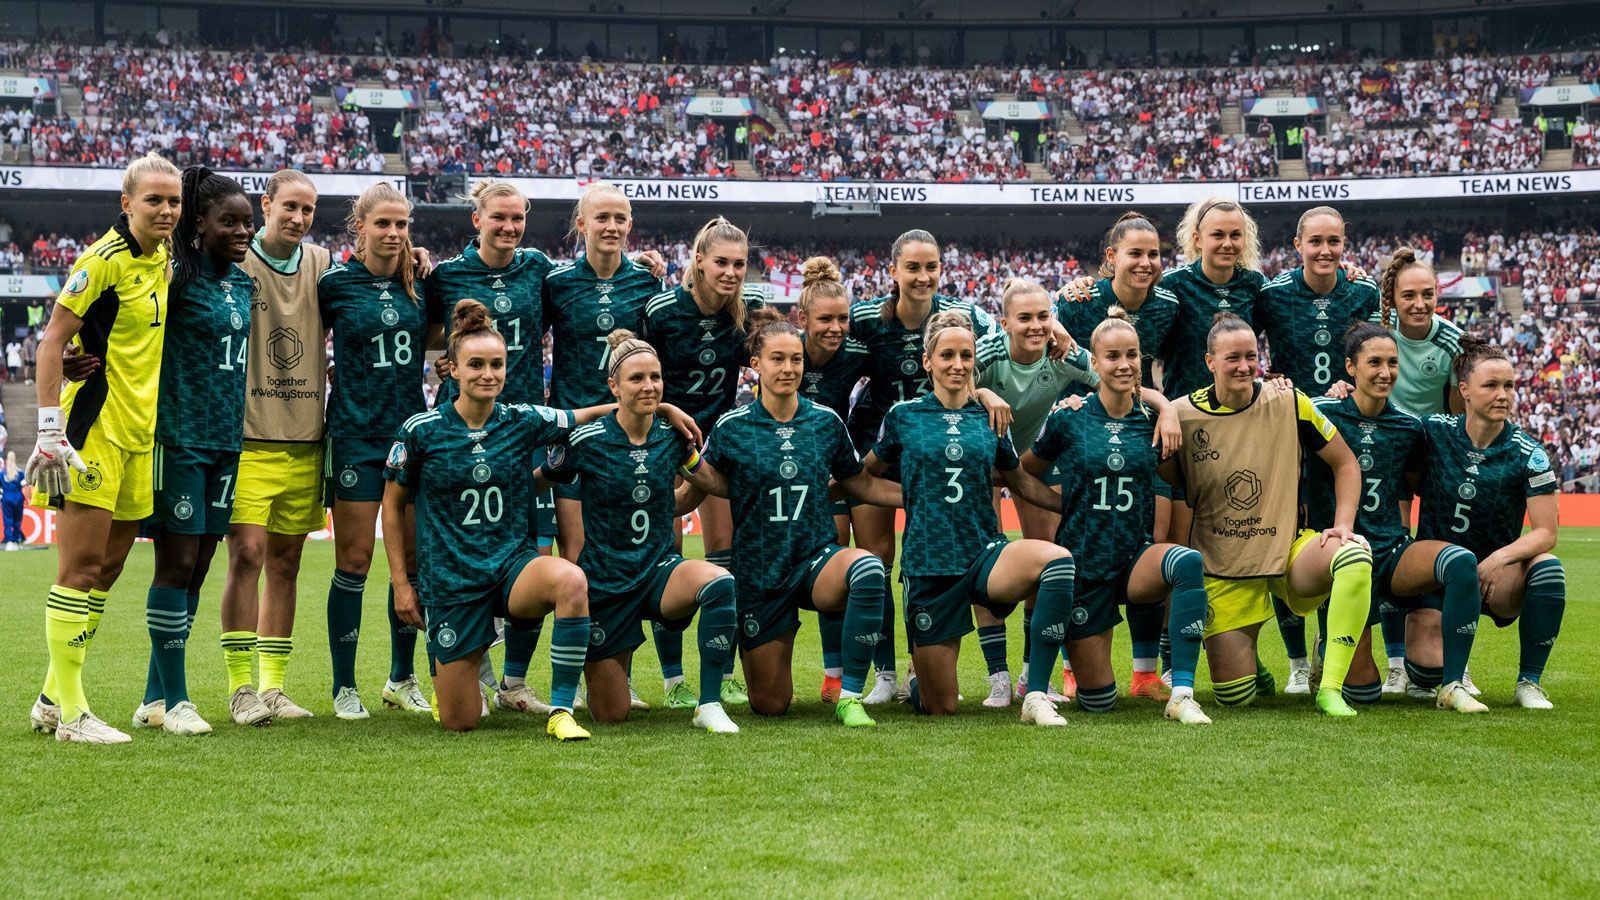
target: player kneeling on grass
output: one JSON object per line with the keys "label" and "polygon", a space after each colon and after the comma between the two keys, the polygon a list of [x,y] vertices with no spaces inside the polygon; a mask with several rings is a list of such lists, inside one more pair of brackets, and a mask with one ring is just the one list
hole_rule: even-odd
{"label": "player kneeling on grass", "polygon": [[[1208,335],[1206,361],[1215,382],[1175,401],[1183,433],[1183,451],[1161,464],[1160,474],[1176,487],[1184,489],[1194,516],[1191,539],[1206,563],[1209,609],[1204,638],[1217,701],[1227,706],[1251,703],[1263,674],[1256,653],[1260,625],[1273,617],[1272,595],[1281,596],[1296,615],[1304,616],[1329,603],[1327,657],[1315,704],[1332,716],[1355,716],[1340,693],[1370,611],[1372,553],[1354,530],[1361,475],[1356,459],[1331,422],[1300,392],[1258,380],[1258,347],[1254,329],[1239,317],[1219,312]],[[1320,532],[1296,530],[1299,473],[1302,449],[1315,454],[1332,469],[1335,501],[1332,526]]]}
{"label": "player kneeling on grass", "polygon": [[[397,615],[404,621],[426,629],[440,723],[449,730],[469,731],[479,722],[482,706],[477,674],[483,654],[495,640],[494,617],[527,622],[555,612],[551,645],[553,680],[548,733],[559,740],[582,740],[589,736],[573,719],[571,710],[589,639],[587,582],[581,570],[565,560],[540,555],[528,536],[530,471],[536,450],[565,442],[573,428],[612,412],[614,406],[593,407],[573,412],[495,402],[504,384],[506,342],[493,327],[486,308],[475,300],[461,300],[455,308],[446,354],[460,388],[456,400],[411,418],[401,428],[387,458],[383,520]],[[419,585],[414,589],[406,577],[406,539],[417,547]],[[406,504],[416,502],[415,535],[408,534]]]}
{"label": "player kneeling on grass", "polygon": [[836,717],[847,727],[875,726],[861,700],[874,647],[882,640],[882,617],[888,595],[884,562],[866,551],[838,546],[829,495],[830,475],[844,494],[867,503],[891,507],[900,505],[899,487],[866,474],[850,442],[844,422],[831,409],[799,396],[805,356],[802,334],[772,309],[753,310],[747,323],[749,362],[760,378],[758,400],[720,416],[702,456],[694,456],[679,470],[688,482],[680,491],[679,513],[693,509],[706,494],[730,498],[733,517],[733,568],[737,584],[740,651],[752,712],[763,715],[784,715],[793,700],[792,655],[801,608],[843,617],[841,691],[835,706]]}
{"label": "player kneeling on grass", "polygon": [[699,614],[700,689],[692,724],[715,733],[736,733],[739,729],[725,713],[720,696],[723,670],[736,638],[735,582],[726,569],[702,560],[688,560],[674,550],[675,484],[678,470],[695,450],[657,414],[663,393],[662,365],[654,349],[625,329],[609,335],[608,381],[618,404],[616,412],[574,430],[566,448],[553,447],[541,475],[559,483],[578,482],[585,538],[577,563],[588,579],[591,623],[585,672],[590,712],[596,722],[622,722],[630,712],[629,674],[633,651],[644,642],[641,624],[647,620],[671,632],[682,632]]}
{"label": "player kneeling on grass", "polygon": [[[1514,368],[1504,352],[1467,335],[1453,364],[1452,379],[1465,403],[1464,415],[1430,415],[1423,422],[1427,443],[1427,467],[1420,485],[1419,540],[1452,541],[1477,555],[1482,608],[1501,628],[1518,621],[1521,654],[1513,702],[1525,709],[1549,709],[1552,705],[1539,681],[1559,632],[1566,602],[1565,572],[1559,559],[1549,553],[1556,545],[1558,529],[1557,479],[1544,447],[1510,420],[1516,380]],[[1451,670],[1437,702],[1457,708],[1465,688]],[[1475,629],[1476,618],[1458,623],[1447,618],[1445,628]],[[1531,528],[1521,531],[1525,515]]]}
{"label": "player kneeling on grass", "polygon": [[[1012,606],[1037,597],[1032,623],[1030,672],[1049,672],[1064,646],[1066,622],[1073,606],[1075,564],[1069,551],[1050,542],[1026,539],[1009,543],[1001,529],[991,499],[995,470],[1013,494],[1050,511],[1060,509],[1060,497],[1021,468],[1007,432],[996,434],[972,392],[976,339],[966,313],[953,310],[932,314],[925,327],[923,364],[930,376],[933,391],[917,399],[898,403],[885,415],[881,436],[865,462],[868,472],[881,473],[899,464],[907,517],[901,560],[905,619],[915,672],[908,698],[917,711],[942,715],[955,714],[958,699],[957,662],[961,637],[973,630],[972,605],[986,604],[1002,619]],[[1042,688],[1026,693],[1021,709],[1022,722],[1043,725],[1066,724]]]}
{"label": "player kneeling on grass", "polygon": [[1119,604],[1160,604],[1170,598],[1169,629],[1172,647],[1172,693],[1164,714],[1185,724],[1211,724],[1192,696],[1206,610],[1203,562],[1199,552],[1176,544],[1154,542],[1155,496],[1153,481],[1161,455],[1179,449],[1173,445],[1157,448],[1157,416],[1145,402],[1161,396],[1151,389],[1141,398],[1141,355],[1138,335],[1125,310],[1117,307],[1094,329],[1091,340],[1093,366],[1101,382],[1080,408],[1062,408],[1050,414],[1032,448],[1021,457],[1024,470],[1038,477],[1055,465],[1064,479],[1056,543],[1071,550],[1077,565],[1074,608],[1066,628],[1068,654],[1077,682],[1076,702],[1087,712],[1108,712],[1118,698],[1110,657],[1112,628],[1120,621]]}

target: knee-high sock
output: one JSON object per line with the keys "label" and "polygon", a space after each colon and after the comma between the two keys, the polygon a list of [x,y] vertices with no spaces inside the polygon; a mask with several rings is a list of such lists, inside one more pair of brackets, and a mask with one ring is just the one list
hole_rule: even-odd
{"label": "knee-high sock", "polygon": [[257,650],[257,636],[255,632],[236,631],[223,633],[220,639],[228,682],[228,691],[230,696],[241,687],[249,685],[253,682],[252,669]]}
{"label": "knee-high sock", "polygon": [[1305,618],[1293,612],[1280,597],[1273,596],[1272,603],[1278,626],[1288,656],[1291,660],[1304,659],[1307,655],[1306,625]]}
{"label": "knee-high sock", "polygon": [[336,569],[331,581],[327,601],[328,636],[332,666],[332,691],[335,696],[344,687],[356,688],[355,669],[366,575]]}
{"label": "knee-high sock", "polygon": [[[1389,602],[1380,605],[1380,622],[1381,632],[1387,659],[1404,659],[1406,642],[1405,633],[1407,610]],[[1436,560],[1436,572],[1438,569],[1438,561]]]}
{"label": "knee-high sock", "polygon": [[[676,671],[678,675],[682,675],[682,634],[671,635],[658,633],[656,637],[656,647],[661,660],[664,677],[672,677],[668,672],[668,662],[675,649]],[[705,557],[706,561],[731,572],[733,552],[731,548],[706,552]],[[736,645],[725,658],[722,674],[722,679],[731,679],[734,675],[737,650]],[[664,644],[664,638],[675,639],[676,645]]]}
{"label": "knee-high sock", "polygon": [[1254,701],[1258,693],[1257,676],[1251,675],[1228,681],[1214,683],[1214,695],[1217,702],[1225,706],[1239,706],[1248,705]]}
{"label": "knee-high sock", "polygon": [[93,643],[105,611],[109,591],[96,588],[87,591],[87,617],[84,648],[86,653]]}
{"label": "knee-high sock", "polygon": [[701,587],[696,596],[698,611],[697,639],[699,644],[700,666],[699,702],[703,704],[720,702],[721,675],[727,658],[732,652],[736,638],[735,582],[732,576],[724,574],[715,578]]}
{"label": "knee-high sock", "polygon": [[188,630],[187,617],[187,594],[183,588],[151,587],[148,592],[146,615],[153,659],[157,668],[167,710],[188,699],[185,675],[185,647]]}
{"label": "knee-high sock", "polygon": [[1334,555],[1330,566],[1333,582],[1328,603],[1328,637],[1325,661],[1319,691],[1341,689],[1354,657],[1361,634],[1366,628],[1371,602],[1372,554],[1365,545],[1355,541],[1347,541]]}
{"label": "knee-high sock", "polygon": [[46,636],[50,662],[44,694],[59,705],[61,722],[71,722],[88,708],[82,685],[82,669],[84,660],[88,622],[88,593],[53,585],[48,595],[46,607]]}
{"label": "knee-high sock", "polygon": [[1528,572],[1524,597],[1524,606],[1518,627],[1521,652],[1519,679],[1539,682],[1555,641],[1559,633],[1566,600],[1566,585],[1564,568],[1558,559],[1548,559],[1533,565]]}
{"label": "knee-high sock", "polygon": [[1060,557],[1052,560],[1044,566],[1039,577],[1037,596],[1032,625],[1033,640],[1029,661],[1030,682],[1029,691],[1047,691],[1056,658],[1064,649],[1067,618],[1072,610],[1075,588],[1075,561],[1070,557]]}
{"label": "knee-high sock", "polygon": [[1193,689],[1198,660],[1202,645],[1208,598],[1205,586],[1202,554],[1190,548],[1175,547],[1168,550],[1162,561],[1163,578],[1171,587],[1167,631],[1171,647],[1171,661],[1172,687]]}
{"label": "knee-high sock", "polygon": [[[1023,626],[1024,644],[1022,660],[1022,667],[1019,674],[1020,679],[1024,681],[1028,679],[1030,671],[1030,661],[1032,649],[1032,623],[1034,610],[1024,605],[1023,614]],[[1053,672],[1047,672],[1045,675],[1047,687]]]}
{"label": "knee-high sock", "polygon": [[1161,670],[1170,672],[1173,668],[1171,639],[1169,630],[1170,616],[1170,608],[1169,610],[1168,620],[1163,622],[1159,643],[1159,654]]}
{"label": "knee-high sock", "polygon": [[[878,632],[882,637],[872,651],[872,665],[880,673],[896,673],[896,603],[891,599],[883,603],[883,611],[881,627]],[[888,567],[885,563],[885,583],[887,583]]]}
{"label": "knee-high sock", "polygon": [[[162,678],[157,665],[157,654],[152,652],[147,670],[147,681],[142,703],[146,705],[164,698]],[[198,593],[186,593],[186,619],[184,635],[185,649],[186,655],[186,643],[194,621],[200,599]]]}
{"label": "knee-high sock", "polygon": [[[391,583],[388,593],[387,614],[389,626],[391,655],[390,681],[400,683],[415,675],[414,664],[415,650],[418,638],[418,629],[400,620],[394,609],[394,591]],[[413,588],[416,580],[412,578]]]}
{"label": "knee-high sock", "polygon": [[259,636],[256,642],[260,674],[260,687],[263,692],[275,689],[282,690],[285,682],[287,664],[293,651],[293,637],[275,637]]}
{"label": "knee-high sock", "polygon": [[552,665],[552,688],[550,705],[556,709],[572,710],[578,684],[586,657],[590,628],[590,617],[584,616],[556,617],[553,623],[550,650]]}
{"label": "knee-high sock", "polygon": [[[516,686],[524,681],[537,647],[544,623],[541,619],[526,628],[514,626],[508,622],[505,627],[503,649],[504,656],[502,677],[507,686]],[[492,667],[490,680],[492,684]]]}
{"label": "knee-high sock", "polygon": [[1006,628],[1003,622],[998,625],[977,627],[977,634],[989,676],[1008,670]]}
{"label": "knee-high sock", "polygon": [[1161,604],[1129,604],[1126,608],[1126,618],[1131,644],[1134,672],[1154,672],[1160,655],[1160,639],[1165,613]]}
{"label": "knee-high sock", "polygon": [[825,673],[834,677],[842,677],[843,615],[818,614],[818,626],[821,643],[823,663]]}
{"label": "knee-high sock", "polygon": [[885,609],[893,605],[888,598],[887,575],[884,565],[876,556],[868,555],[855,560],[847,570],[847,604],[843,619],[841,660],[842,668],[841,697],[858,697],[863,690],[875,650],[887,637],[880,629],[886,617]]}
{"label": "knee-high sock", "polygon": [[[683,640],[682,633],[667,629],[656,623],[652,623],[651,632],[659,660],[663,678],[668,680],[683,677]],[[717,680],[720,681],[721,672],[719,670]]]}
{"label": "knee-high sock", "polygon": [[[1448,683],[1463,680],[1474,641],[1481,608],[1481,601],[1477,570],[1478,560],[1472,552],[1455,545],[1449,545],[1435,558],[1434,577],[1443,587],[1441,630],[1443,649],[1443,682]],[[1386,647],[1389,640],[1389,623],[1385,618],[1384,628]],[[1404,618],[1402,614],[1400,633],[1402,649],[1404,636]]]}

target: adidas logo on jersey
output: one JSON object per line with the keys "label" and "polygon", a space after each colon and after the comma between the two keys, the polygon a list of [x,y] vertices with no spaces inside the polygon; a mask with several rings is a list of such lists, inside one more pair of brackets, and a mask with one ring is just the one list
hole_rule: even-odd
{"label": "adidas logo on jersey", "polygon": [[790,451],[794,450],[794,447],[790,441],[785,440],[780,447],[780,451]]}
{"label": "adidas logo on jersey", "polygon": [[634,474],[648,474],[648,468],[640,462],[633,471]]}
{"label": "adidas logo on jersey", "polygon": [[1465,471],[1471,474],[1479,474],[1479,469],[1477,465],[1473,464],[1468,467]]}
{"label": "adidas logo on jersey", "polygon": [[494,289],[504,289],[506,286],[501,277],[496,276],[490,287]]}
{"label": "adidas logo on jersey", "polygon": [[478,454],[482,454],[487,452],[481,443],[475,443],[473,447],[471,452]]}
{"label": "adidas logo on jersey", "polygon": [[380,294],[378,299],[383,300],[389,300],[393,299],[391,294],[386,290]]}
{"label": "adidas logo on jersey", "polygon": [[955,425],[950,425],[947,430],[946,434],[951,435],[960,435],[960,429]]}

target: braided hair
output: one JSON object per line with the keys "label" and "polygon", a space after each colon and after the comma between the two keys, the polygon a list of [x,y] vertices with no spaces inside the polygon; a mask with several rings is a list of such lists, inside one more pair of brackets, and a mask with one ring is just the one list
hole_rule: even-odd
{"label": "braided hair", "polygon": [[1392,330],[1396,327],[1394,312],[1398,278],[1406,270],[1413,267],[1421,267],[1433,274],[1433,268],[1419,257],[1414,247],[1402,246],[1396,250],[1380,276],[1379,284],[1381,300],[1380,317],[1383,326]]}
{"label": "braided hair", "polygon": [[199,276],[202,251],[200,245],[199,222],[218,201],[235,195],[246,196],[243,188],[233,179],[217,174],[203,166],[190,166],[181,171],[182,207],[173,238],[174,287],[182,288],[193,282]]}

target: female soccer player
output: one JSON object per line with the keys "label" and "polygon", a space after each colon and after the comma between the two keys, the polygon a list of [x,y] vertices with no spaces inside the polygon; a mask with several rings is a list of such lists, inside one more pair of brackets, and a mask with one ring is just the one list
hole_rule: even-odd
{"label": "female soccer player", "polygon": [[572,432],[568,447],[553,450],[542,474],[555,481],[570,481],[579,474],[586,538],[578,563],[588,580],[591,627],[585,672],[588,707],[596,722],[621,722],[627,717],[631,706],[628,672],[633,652],[643,641],[641,623],[647,620],[675,633],[685,631],[698,612],[701,679],[693,725],[714,733],[736,733],[739,729],[725,713],[719,694],[724,668],[736,640],[735,582],[725,569],[702,560],[686,560],[674,550],[675,484],[679,467],[689,460],[693,449],[656,414],[665,388],[657,351],[627,330],[618,330],[609,337],[609,385],[618,402],[617,411]]}
{"label": "female soccer player", "polygon": [[[765,304],[758,286],[745,284],[749,241],[742,230],[719,216],[704,224],[693,241],[693,258],[685,283],[649,299],[644,309],[643,334],[660,350],[666,397],[690,413],[704,432],[734,406],[740,373],[748,357],[745,348],[748,315]],[[731,560],[733,530],[729,502],[713,495],[698,507],[706,561],[726,568]],[[675,667],[679,674],[667,677],[669,707],[687,706],[689,690],[681,681],[681,635],[658,631],[657,647],[663,654],[663,668]],[[746,690],[729,671],[722,680],[723,703],[736,704],[748,702]]]}
{"label": "female soccer player", "polygon": [[[1076,345],[1068,361],[1052,359],[1047,353],[1052,334],[1051,300],[1042,286],[1028,279],[1011,278],[1003,290],[1001,328],[977,341],[975,385],[995,391],[1011,408],[1014,448],[1019,454],[1028,451],[1055,403],[1074,385],[1091,386],[1094,381],[1087,352]],[[991,708],[1004,708],[1012,702],[1005,623],[981,605],[975,611],[979,641],[989,673],[990,691],[982,704]],[[1059,514],[1012,498],[1025,538],[1053,541],[1059,521]],[[1017,686],[1024,696],[1029,671],[1025,665]],[[1033,609],[1024,607],[1024,634],[1028,632]],[[998,489],[995,498],[997,513],[1000,501]],[[1029,655],[1025,640],[1024,659]],[[1048,689],[1049,671],[1044,675]]]}
{"label": "female soccer player", "polygon": [[[410,202],[389,183],[381,181],[364,191],[353,203],[346,222],[356,241],[353,259],[329,269],[318,282],[318,300],[323,322],[333,333],[334,367],[328,412],[329,471],[332,482],[336,569],[329,589],[327,613],[332,662],[335,715],[340,719],[357,720],[369,717],[356,688],[355,663],[365,583],[375,543],[375,527],[384,493],[383,474],[386,446],[400,424],[425,408],[422,390],[425,333],[430,323],[420,293],[410,242]],[[411,713],[429,714],[432,710],[413,677],[385,689],[389,701]],[[414,654],[415,632],[391,631],[392,655],[409,660]],[[415,572],[414,564],[401,571]]]}
{"label": "female soccer player", "polygon": [[[553,364],[549,388],[550,404],[560,409],[605,404],[612,399],[607,382],[609,350],[608,335],[617,328],[641,332],[645,302],[664,291],[665,263],[651,251],[632,261],[624,253],[634,222],[630,203],[618,186],[598,181],[585,187],[573,211],[572,230],[580,239],[582,252],[576,260],[557,266],[546,276],[542,316],[552,335]],[[560,554],[574,563],[581,554],[584,537],[580,494],[577,484],[556,485],[555,496]],[[525,671],[538,635],[537,626],[527,635],[508,631],[507,665]],[[657,637],[665,679],[681,678],[681,641],[674,645],[669,636],[665,648]],[[647,709],[648,705],[634,697],[633,709]],[[694,694],[686,693],[687,706],[694,706]],[[683,706],[683,696],[675,704],[669,696],[669,706]]]}
{"label": "female soccer player", "polygon": [[[1014,494],[1045,508],[1059,509],[1059,496],[1020,468],[1008,435],[991,430],[986,412],[971,395],[976,343],[969,317],[962,311],[946,310],[929,316],[924,337],[924,365],[933,383],[930,394],[893,405],[884,418],[881,436],[864,463],[868,471],[880,475],[899,464],[907,516],[901,564],[907,630],[915,671],[909,698],[914,708],[930,714],[949,715],[956,711],[958,692],[956,665],[961,637],[973,629],[970,607],[975,603],[1001,607],[1038,599],[1033,619],[1031,672],[1049,672],[1063,648],[1066,621],[1073,605],[1074,562],[1067,549],[1031,538],[1009,543],[999,527],[991,497],[995,470]],[[1034,688],[1024,698],[1021,714],[1023,723],[1060,726],[1066,723],[1042,689]]]}
{"label": "female soccer player", "polygon": [[[46,603],[46,639],[50,662],[42,692],[30,710],[34,730],[55,733],[57,740],[103,744],[126,743],[132,738],[93,715],[83,691],[82,670],[110,590],[122,568],[141,521],[153,512],[152,453],[171,264],[170,240],[182,212],[182,175],[171,163],[153,153],[134,161],[123,174],[120,220],[79,257],[67,279],[39,345],[36,393],[39,408],[38,441],[25,470],[36,500],[63,498],[57,519],[58,569]],[[62,354],[70,343],[105,363],[85,381],[63,385]]]}
{"label": "female soccer player", "polygon": [[[1209,610],[1205,632],[1207,654],[1217,700],[1227,706],[1250,703],[1256,695],[1261,671],[1255,654],[1259,625],[1272,616],[1271,594],[1279,594],[1299,617],[1329,602],[1327,657],[1315,704],[1329,716],[1355,716],[1340,694],[1370,607],[1372,552],[1353,530],[1360,486],[1360,468],[1342,437],[1302,393],[1257,381],[1258,351],[1254,328],[1237,316],[1219,313],[1208,337],[1206,358],[1215,378],[1212,386],[1176,401],[1183,430],[1183,451],[1162,464],[1160,474],[1185,492],[1195,517],[1190,539],[1206,560]],[[1316,454],[1333,469],[1335,504],[1332,528],[1295,533],[1301,450]]]}
{"label": "female soccer player", "polygon": [[[1516,373],[1504,352],[1470,336],[1463,336],[1451,375],[1467,411],[1461,415],[1432,415],[1423,420],[1429,462],[1420,486],[1419,539],[1452,541],[1477,555],[1483,610],[1502,628],[1518,620],[1521,655],[1513,702],[1525,709],[1548,709],[1553,707],[1539,681],[1559,632],[1565,605],[1565,574],[1561,561],[1551,554],[1558,537],[1557,479],[1545,450],[1511,420]],[[1449,671],[1438,704],[1456,704],[1464,685],[1447,681],[1456,673]],[[1524,516],[1532,527],[1523,534]]]}
{"label": "female soccer player", "polygon": [[899,504],[899,489],[865,473],[850,442],[844,423],[832,410],[800,396],[805,348],[800,332],[769,307],[753,311],[747,323],[749,364],[761,376],[758,400],[724,414],[716,423],[703,456],[692,455],[680,470],[687,482],[680,491],[679,512],[694,508],[705,494],[730,498],[733,511],[733,570],[736,581],[740,649],[752,712],[763,715],[784,715],[793,700],[792,651],[801,608],[843,616],[842,689],[835,705],[836,718],[848,728],[876,725],[861,702],[873,646],[882,640],[883,607],[889,600],[883,561],[864,550],[839,546],[828,500],[830,477],[849,496],[867,503]]}
{"label": "female soccer player", "polygon": [[1158,415],[1140,397],[1142,359],[1139,336],[1126,311],[1115,306],[1089,338],[1099,389],[1078,409],[1064,408],[1051,413],[1036,441],[1022,456],[1022,468],[1037,478],[1055,466],[1063,477],[1060,526],[1053,538],[1078,560],[1071,622],[1066,627],[1068,653],[1077,681],[1076,700],[1085,711],[1106,712],[1115,704],[1117,689],[1110,661],[1111,630],[1120,619],[1118,605],[1160,605],[1171,597],[1169,632],[1172,640],[1172,693],[1165,710],[1166,717],[1187,724],[1211,724],[1192,696],[1206,612],[1206,594],[1202,556],[1193,549],[1153,539],[1155,496],[1152,479],[1162,455],[1154,443]]}
{"label": "female soccer player", "polygon": [[[1356,529],[1370,541],[1375,558],[1373,580],[1374,608],[1381,602],[1410,609],[1408,628],[1414,635],[1408,646],[1407,668],[1416,684],[1438,687],[1442,672],[1451,687],[1438,696],[1438,706],[1462,712],[1481,712],[1487,710],[1460,686],[1473,641],[1475,626],[1480,606],[1476,556],[1455,543],[1433,540],[1413,541],[1400,506],[1408,501],[1407,478],[1417,476],[1427,465],[1423,427],[1419,419],[1394,407],[1389,400],[1400,369],[1398,350],[1389,331],[1374,323],[1360,322],[1349,329],[1343,339],[1344,370],[1355,384],[1355,393],[1343,399],[1314,398],[1316,409],[1333,423],[1357,457],[1361,472],[1361,501],[1356,516]],[[1318,457],[1306,460],[1302,492],[1306,524],[1313,529],[1329,526],[1335,519],[1334,475]],[[1343,688],[1347,702],[1373,703],[1380,697],[1381,687],[1371,663],[1368,632],[1364,628],[1352,674]],[[1443,589],[1442,611],[1421,598]]]}
{"label": "female soccer player", "polygon": [[[185,670],[186,644],[214,551],[229,528],[242,434],[249,323],[255,292],[253,280],[238,265],[247,255],[253,230],[252,205],[238,182],[202,167],[190,167],[182,173],[182,216],[173,236],[174,262],[155,431],[154,472],[154,515],[147,524],[154,540],[155,571],[146,604],[151,651],[144,701],[132,717],[134,728],[159,727],[171,735],[202,735],[212,731],[188,697]],[[257,725],[268,721],[271,713],[250,693],[233,698],[231,710],[240,724]]]}
{"label": "female soccer player", "polygon": [[[802,284],[796,306],[805,346],[804,369],[800,395],[829,409],[845,421],[848,417],[852,391],[867,371],[871,360],[868,348],[850,335],[850,300],[836,264],[829,257],[809,257],[801,266]],[[842,683],[842,617],[819,614],[818,623],[821,636],[824,670],[820,697],[826,702],[837,702]],[[832,503],[838,545],[850,545],[850,500],[840,499]]]}

